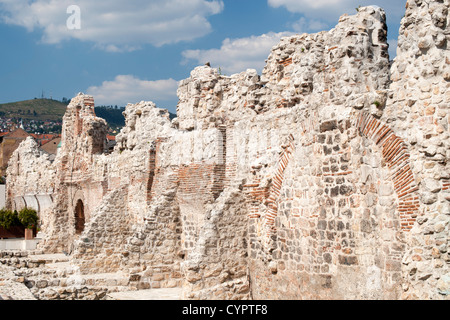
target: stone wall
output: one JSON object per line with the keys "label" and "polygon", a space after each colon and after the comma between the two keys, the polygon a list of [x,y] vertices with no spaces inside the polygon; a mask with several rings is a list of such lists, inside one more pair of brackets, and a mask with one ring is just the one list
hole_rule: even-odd
{"label": "stone wall", "polygon": [[242,190],[229,188],[222,193],[215,203],[209,206],[206,210],[203,223],[198,238],[193,247],[188,253],[182,267],[185,278],[185,282],[183,298],[188,299],[247,299],[251,297],[248,269],[247,214]]}
{"label": "stone wall", "polygon": [[53,202],[52,197],[56,187],[56,171],[53,167],[48,154],[39,151],[39,147],[32,137],[29,137],[21,143],[19,148],[11,155],[10,163],[14,163],[8,166],[7,171],[8,180],[6,186],[6,206],[14,210],[19,210],[25,207],[30,207],[38,211],[40,227],[46,229],[52,219],[51,214]]}
{"label": "stone wall", "polygon": [[305,127],[304,136],[295,133],[280,157],[276,173],[271,177],[272,185],[266,189],[249,185],[249,194],[253,202],[252,207],[260,208],[251,213],[250,224],[251,268],[254,287],[253,296],[261,298],[294,299],[301,297],[307,299],[395,299],[398,295],[398,285],[401,281],[400,263],[404,246],[401,242],[402,234],[400,219],[397,215],[396,206],[398,202],[389,168],[383,158],[381,151],[372,140],[362,136],[352,119],[337,119],[320,122],[311,119]]}
{"label": "stone wall", "polygon": [[125,248],[126,241],[130,235],[130,219],[126,205],[127,201],[127,190],[119,189],[111,192],[106,196],[86,225],[82,236],[75,242],[73,258],[81,273],[93,273],[114,272],[119,270],[120,265]]}
{"label": "stone wall", "polygon": [[[191,78],[182,82],[178,92],[180,97],[178,121],[180,128],[190,130],[222,126],[226,128],[226,164],[234,178],[226,180],[226,188],[244,182],[242,186],[247,202],[249,233],[248,279],[253,298],[394,298],[399,296],[399,286],[401,282],[402,234],[414,222],[403,216],[406,225],[402,227],[401,218],[396,215],[396,205],[409,204],[410,198],[404,196],[390,175],[391,156],[403,142],[378,120],[386,104],[389,83],[385,17],[383,10],[372,7],[360,9],[357,16],[343,16],[338,26],[329,32],[285,38],[273,48],[261,77],[251,70],[229,77],[222,76],[208,66],[196,68],[191,74]],[[374,125],[379,129],[383,128],[382,137],[373,132]],[[382,144],[386,141],[395,142],[394,146]]]}
{"label": "stone wall", "polygon": [[[357,15],[341,17],[337,26],[330,31],[283,38],[271,51],[261,76],[251,69],[226,77],[210,66],[197,67],[179,84],[177,118],[170,122],[168,112],[147,101],[129,105],[125,109],[126,124],[116,139],[117,144],[112,154],[104,153],[106,124],[93,113],[93,97],[80,94],[72,100],[65,114],[61,150],[53,163],[41,163],[32,146],[20,145],[10,165],[10,194],[19,197],[28,193],[35,178],[52,194],[53,203],[44,228],[47,235],[42,249],[48,252],[68,251],[81,273],[122,272],[137,289],[183,287],[185,299],[442,299],[448,295],[448,251],[449,183],[448,48],[448,1],[429,1],[409,0],[400,31],[398,55],[391,65],[388,54],[386,17],[383,10],[374,6],[359,8]],[[27,171],[12,169],[18,165],[29,167]]]}
{"label": "stone wall", "polygon": [[410,169],[416,183],[420,206],[416,212],[416,222],[407,236],[407,247],[402,261],[404,280],[403,286],[404,292],[403,298],[418,299],[435,299],[449,293],[448,261],[450,196],[449,190],[450,170],[448,161],[450,154],[449,108],[450,94],[450,56],[448,46],[450,39],[450,30],[449,1],[411,1],[407,2],[405,15],[402,20],[396,58],[391,69],[391,78],[390,95],[387,106],[382,118],[407,144],[410,158]]}

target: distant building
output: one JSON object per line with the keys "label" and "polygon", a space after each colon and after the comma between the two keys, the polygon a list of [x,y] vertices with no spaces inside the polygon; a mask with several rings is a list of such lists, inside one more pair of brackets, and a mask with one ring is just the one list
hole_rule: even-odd
{"label": "distant building", "polygon": [[59,136],[56,137],[50,140],[43,142],[40,149],[50,154],[50,160],[54,160],[54,159],[56,156],[58,149],[59,144],[60,146],[61,141],[61,137]]}
{"label": "distant building", "polygon": [[[60,135],[54,134],[30,134],[40,146],[42,146],[53,140],[60,138]],[[59,141],[55,144],[58,145]],[[56,147],[55,150],[56,152]]]}
{"label": "distant building", "polygon": [[106,145],[106,149],[105,152],[110,153],[108,152],[112,152],[116,144],[116,137],[113,135],[107,134],[106,137],[106,141],[107,141]]}

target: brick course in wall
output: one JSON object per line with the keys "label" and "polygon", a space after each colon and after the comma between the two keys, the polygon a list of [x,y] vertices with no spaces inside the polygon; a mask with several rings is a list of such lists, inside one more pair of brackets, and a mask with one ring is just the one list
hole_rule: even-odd
{"label": "brick course in wall", "polygon": [[356,124],[360,133],[373,141],[381,148],[383,157],[389,168],[390,169],[396,193],[399,199],[398,210],[401,221],[401,226],[404,231],[408,231],[413,227],[418,215],[420,205],[417,185],[410,164],[410,158],[406,144],[400,137],[396,136],[390,128],[374,117],[365,113],[360,113]]}
{"label": "brick course in wall", "polygon": [[[388,166],[374,168],[369,182],[358,166],[361,154],[380,161],[376,166],[381,166],[383,160],[382,148],[371,149],[371,139],[361,135],[354,135],[348,143],[344,137],[351,131],[357,132],[354,121],[340,120],[314,121],[312,117],[309,125],[302,124],[304,136],[292,141],[292,152],[289,163],[281,161],[277,163],[276,168],[283,164],[283,174],[278,183],[273,185],[277,190],[277,204],[270,236],[271,248],[263,245],[267,235],[261,231],[260,223],[264,213],[259,210],[261,203],[270,196],[270,189],[261,187],[262,178],[246,185],[249,209],[250,271],[254,298],[295,299],[327,299],[331,297],[381,297],[381,290],[369,286],[359,293],[356,288],[366,285],[355,271],[376,270],[378,277],[385,279],[385,297],[395,297],[398,293],[398,286],[391,285],[399,282],[401,253],[404,248],[396,239],[381,240],[379,234],[391,234],[400,229],[398,210],[395,204],[395,195],[381,195],[378,190],[380,183],[393,188],[394,184]],[[346,289],[342,288],[343,282],[347,283]],[[373,233],[373,240],[368,236]],[[276,292],[270,290],[276,287]]]}
{"label": "brick course in wall", "polygon": [[[331,31],[285,37],[271,50],[262,75],[251,69],[226,77],[210,66],[195,67],[189,78],[180,82],[177,118],[171,121],[168,113],[149,102],[130,104],[125,108],[126,125],[116,138],[117,146],[111,154],[100,154],[104,122],[93,115],[93,98],[82,94],[74,98],[65,117],[62,152],[46,170],[35,169],[38,157],[29,150],[23,150],[11,172],[17,179],[10,194],[22,196],[32,187],[25,180],[35,181],[48,173],[57,182],[41,184],[53,192],[54,206],[51,211],[46,248],[56,251],[75,245],[74,260],[83,272],[121,271],[128,275],[133,288],[140,289],[183,286],[183,298],[194,299],[389,299],[424,297],[442,298],[449,294],[445,276],[449,260],[447,250],[450,176],[448,172],[448,107],[444,102],[449,79],[442,62],[446,25],[442,24],[449,0],[409,1],[402,25],[398,57],[391,67],[388,56],[386,17],[383,9],[373,6],[359,8],[357,15],[343,15]],[[78,200],[86,202],[88,220],[82,235],[74,236],[73,207]],[[423,32],[426,38],[412,42],[407,38]],[[18,167],[31,169],[23,173]]]}

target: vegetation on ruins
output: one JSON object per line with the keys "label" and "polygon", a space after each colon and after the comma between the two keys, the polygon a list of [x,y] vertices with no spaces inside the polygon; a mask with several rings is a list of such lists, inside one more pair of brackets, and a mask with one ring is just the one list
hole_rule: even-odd
{"label": "vegetation on ruins", "polygon": [[13,226],[17,226],[21,224],[21,223],[18,217],[18,213],[15,209],[14,211],[3,208],[3,209],[0,210],[0,227],[5,229],[8,230]]}
{"label": "vegetation on ruins", "polygon": [[12,227],[17,226],[22,226],[28,229],[32,229],[36,227],[39,219],[36,210],[29,208],[22,208],[19,212],[15,210],[11,210],[3,208],[4,209],[0,209],[0,228],[5,228],[3,229],[8,230]]}
{"label": "vegetation on ruins", "polygon": [[38,220],[38,216],[36,210],[28,208],[24,208],[19,211],[18,216],[19,219],[21,223],[24,227],[28,229],[32,229],[36,227]]}

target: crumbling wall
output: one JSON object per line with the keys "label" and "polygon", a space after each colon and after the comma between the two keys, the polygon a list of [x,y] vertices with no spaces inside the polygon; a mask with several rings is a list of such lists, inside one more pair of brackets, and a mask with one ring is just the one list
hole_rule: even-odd
{"label": "crumbling wall", "polygon": [[90,274],[112,272],[119,271],[125,250],[126,240],[130,237],[132,224],[128,211],[126,199],[128,194],[126,188],[122,188],[110,192],[96,209],[91,219],[87,222],[84,230],[82,236],[75,240],[73,251],[73,263],[78,266],[80,274]]}
{"label": "crumbling wall", "polygon": [[406,6],[406,11],[401,23],[397,52],[391,71],[392,83],[390,87],[390,96],[382,119],[407,143],[410,159],[411,178],[416,182],[417,192],[420,202],[420,208],[412,214],[416,222],[407,236],[407,247],[402,263],[404,280],[403,284],[404,293],[401,298],[410,299],[438,299],[449,294],[450,282],[448,275],[449,255],[450,173],[448,160],[450,156],[449,106],[450,96],[450,56],[448,47],[450,26],[449,1],[416,1],[408,0]]}
{"label": "crumbling wall", "polygon": [[[12,155],[11,165],[8,168],[7,172],[8,180],[7,189],[9,201],[13,201],[18,196],[30,194],[40,194],[53,193],[54,187],[55,169],[52,170],[51,162],[48,157],[48,154],[40,152],[37,144],[32,137],[28,137]],[[9,204],[14,207],[13,203]]]}
{"label": "crumbling wall", "polygon": [[182,270],[185,277],[185,284],[182,298],[189,299],[251,299],[250,285],[248,273],[247,211],[245,207],[245,199],[242,192],[239,188],[228,188],[222,193],[215,203],[208,206],[205,212],[204,220],[197,240],[192,249],[187,252],[186,258],[182,265]]}
{"label": "crumbling wall", "polygon": [[294,130],[290,140],[285,144],[274,173],[270,175],[268,184],[255,183],[246,185],[250,206],[250,265],[253,297],[277,299],[376,299],[387,298],[394,299],[399,295],[400,263],[404,246],[401,242],[402,230],[396,208],[398,202],[389,168],[381,151],[372,140],[360,134],[359,128],[351,120],[337,113],[321,117],[321,121],[313,116],[304,119],[301,130]]}
{"label": "crumbling wall", "polygon": [[33,208],[38,212],[40,219],[40,227],[45,229],[51,219],[49,216],[52,204],[52,195],[55,189],[56,170],[49,159],[48,154],[39,151],[39,147],[33,138],[29,137],[22,142],[12,155],[7,170],[7,182],[6,186],[7,200],[6,206],[13,210],[19,210],[25,207]]}
{"label": "crumbling wall", "polygon": [[[125,272],[136,289],[184,286],[184,297],[190,299],[440,299],[448,295],[449,138],[448,91],[448,0],[423,1],[409,0],[400,32],[398,55],[391,67],[388,55],[386,16],[383,10],[375,6],[363,7],[353,16],[343,15],[331,31],[285,37],[271,51],[262,75],[251,69],[226,77],[210,66],[197,67],[179,84],[177,118],[170,122],[168,113],[149,102],[130,104],[125,109],[126,124],[116,139],[117,144],[112,154],[103,154],[105,122],[95,117],[92,97],[81,94],[73,99],[64,118],[63,146],[53,165],[41,164],[47,170],[54,169],[53,206],[48,224],[45,245],[47,251],[70,250],[81,272]],[[28,179],[36,179],[36,154],[28,160],[31,172],[12,171],[11,194],[22,195]],[[77,235],[77,205],[84,203],[86,224]],[[11,167],[23,160],[15,158]]]}
{"label": "crumbling wall", "polygon": [[54,182],[55,186],[53,192],[53,205],[49,223],[43,231],[47,236],[41,244],[42,249],[51,252],[71,251],[72,243],[78,236],[76,211],[77,204],[80,200],[83,205],[83,220],[88,221],[95,207],[99,204],[104,194],[104,189],[100,181],[92,181],[92,176],[90,170],[94,157],[104,152],[107,127],[105,120],[95,116],[93,97],[79,93],[67,107],[63,120],[61,147],[52,165],[56,172]]}
{"label": "crumbling wall", "polygon": [[[343,16],[338,26],[329,32],[283,38],[278,46],[273,48],[261,77],[251,70],[229,77],[222,76],[208,66],[196,68],[189,79],[180,84],[179,127],[187,130],[224,126],[226,137],[226,188],[240,183],[246,198],[249,230],[248,237],[249,251],[247,280],[254,298],[366,298],[397,297],[402,246],[395,237],[402,232],[399,218],[394,213],[394,206],[397,201],[382,150],[372,157],[366,156],[379,141],[365,129],[367,123],[359,120],[366,114],[374,122],[381,114],[386,102],[389,82],[385,16],[383,10],[367,6],[354,16]],[[203,272],[191,266],[187,274],[191,284],[192,296],[202,295],[205,290],[200,283],[201,276],[194,277],[192,271]],[[206,222],[197,245],[202,249],[211,240],[210,223]],[[186,265],[198,266],[195,255],[187,258]],[[378,204],[379,184],[383,185],[383,202]],[[310,281],[318,285],[305,287],[304,283]],[[366,287],[366,293],[360,292],[361,285]],[[217,282],[211,288],[222,288]],[[365,160],[368,164],[359,168]]]}
{"label": "crumbling wall", "polygon": [[74,253],[81,272],[123,272],[129,275],[130,285],[140,289],[181,286],[183,281],[180,269],[180,264],[184,256],[182,245],[182,231],[180,207],[175,196],[179,183],[176,168],[186,161],[176,155],[184,145],[192,141],[192,137],[176,143],[171,143],[175,130],[172,125],[167,110],[160,109],[150,102],[141,102],[137,104],[130,104],[125,108],[126,125],[117,137],[117,145],[111,154],[97,155],[93,159],[91,180],[100,182],[104,186],[105,194],[101,205],[97,207],[96,212],[78,241]]}

